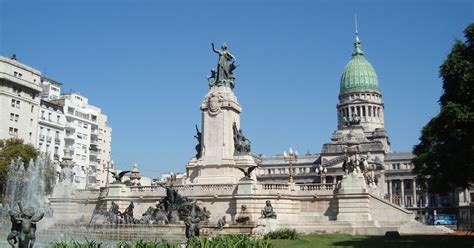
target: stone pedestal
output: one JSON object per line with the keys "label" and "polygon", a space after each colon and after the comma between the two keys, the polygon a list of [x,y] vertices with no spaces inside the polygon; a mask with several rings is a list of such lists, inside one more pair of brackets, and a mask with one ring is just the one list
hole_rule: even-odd
{"label": "stone pedestal", "polygon": [[268,219],[258,219],[256,223],[256,227],[252,230],[252,233],[253,235],[262,236],[270,232],[275,231],[277,230],[278,226],[278,220],[276,219],[266,218]]}
{"label": "stone pedestal", "polygon": [[75,199],[76,194],[74,186],[70,182],[64,181],[56,185],[50,198],[50,202],[53,213],[57,223],[64,224],[69,224],[74,223],[79,217],[78,205]]}
{"label": "stone pedestal", "polygon": [[337,194],[338,204],[338,210],[337,221],[368,221],[372,220],[370,212],[370,198],[364,178],[362,174],[350,174],[344,175],[341,182],[341,186]]}
{"label": "stone pedestal", "polygon": [[236,168],[246,168],[255,165],[253,157],[249,155],[235,155],[233,124],[240,130],[240,114],[242,110],[231,88],[223,86],[213,86],[209,91],[200,107],[202,114],[202,138],[201,142],[202,146],[201,154],[201,158],[192,158],[187,165],[187,173],[191,183],[198,184],[235,184],[244,175]]}
{"label": "stone pedestal", "polygon": [[237,189],[237,194],[240,195],[245,195],[252,194],[255,187],[255,182],[254,180],[246,179],[242,179],[238,182]]}

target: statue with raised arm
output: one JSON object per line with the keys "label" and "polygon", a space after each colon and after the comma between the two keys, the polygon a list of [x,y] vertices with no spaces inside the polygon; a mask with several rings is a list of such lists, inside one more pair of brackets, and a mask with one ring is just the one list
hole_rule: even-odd
{"label": "statue with raised arm", "polygon": [[224,42],[221,46],[221,50],[216,50],[213,42],[212,44],[211,42],[212,50],[219,55],[218,63],[217,66],[217,70],[213,85],[217,85],[218,86],[222,85],[227,86],[233,88],[235,77],[233,74],[233,72],[238,65],[235,64],[235,59],[233,55],[227,50],[227,46]]}
{"label": "statue with raised arm", "polygon": [[194,137],[197,139],[198,143],[195,147],[196,151],[196,159],[197,159],[201,158],[202,154],[202,144],[201,142],[202,138],[202,134],[199,130],[196,124],[196,135]]}

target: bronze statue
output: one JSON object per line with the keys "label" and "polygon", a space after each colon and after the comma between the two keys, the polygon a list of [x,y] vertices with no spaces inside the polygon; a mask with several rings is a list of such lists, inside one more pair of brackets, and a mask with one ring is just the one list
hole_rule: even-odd
{"label": "bronze statue", "polygon": [[246,170],[243,168],[236,168],[238,169],[244,173],[244,175],[243,179],[246,180],[252,180],[251,178],[251,174],[253,170],[254,170],[259,166],[252,166],[246,169]]}
{"label": "bronze statue", "polygon": [[133,215],[133,213],[134,205],[132,201],[122,214],[123,219],[125,224],[134,224],[135,222]]}
{"label": "bronze statue", "polygon": [[115,179],[114,183],[122,183],[122,179],[124,175],[132,171],[123,171],[119,173],[114,172],[112,171],[108,171],[111,172],[114,179]]}
{"label": "bronze statue", "polygon": [[359,125],[361,120],[359,116],[358,115],[354,113],[353,115],[348,118],[344,116],[343,118],[345,123],[345,125],[351,127],[349,126]]}
{"label": "bronze statue", "polygon": [[197,139],[198,143],[195,147],[196,151],[196,159],[198,159],[202,157],[202,134],[199,130],[196,124],[196,135],[194,137]]}
{"label": "bronze statue", "polygon": [[275,218],[276,220],[277,216],[276,213],[275,213],[271,204],[270,200],[267,200],[266,203],[266,205],[261,212],[261,218]]}
{"label": "bronze statue", "polygon": [[224,215],[222,218],[218,220],[217,224],[215,229],[219,230],[223,230],[225,225],[226,225],[226,218]]}
{"label": "bronze statue", "polygon": [[[216,50],[213,42],[212,44],[211,42],[212,50],[219,55],[217,67],[217,71],[214,78],[212,85],[210,84],[211,87],[215,85],[220,86],[220,85],[229,86],[232,88],[234,87],[234,82],[235,78],[233,72],[238,65],[235,64],[235,59],[233,55],[227,50],[227,46],[224,42],[221,46],[221,50]],[[210,78],[212,78],[212,69]]]}
{"label": "bronze statue", "polygon": [[12,222],[12,226],[11,231],[7,238],[8,243],[14,248],[16,243],[18,248],[33,248],[35,241],[35,234],[37,227],[37,223],[44,217],[44,213],[43,213],[35,217],[35,212],[33,208],[30,207],[23,210],[21,205],[19,202],[18,204],[20,211],[9,211],[10,219]]}
{"label": "bronze statue", "polygon": [[210,71],[211,73],[207,78],[209,84],[209,88],[210,87],[214,86],[216,82],[217,72],[214,68]]}
{"label": "bronze statue", "polygon": [[242,129],[238,129],[236,124],[234,121],[233,126],[233,130],[234,150],[234,155],[245,155],[251,152],[251,143],[243,134]]}

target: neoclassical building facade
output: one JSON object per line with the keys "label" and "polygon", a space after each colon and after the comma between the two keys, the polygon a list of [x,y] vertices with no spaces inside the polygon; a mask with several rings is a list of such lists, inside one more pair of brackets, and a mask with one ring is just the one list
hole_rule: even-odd
{"label": "neoclassical building facade", "polygon": [[300,156],[290,165],[282,154],[267,157],[263,156],[256,158],[259,166],[257,177],[259,181],[265,182],[286,183],[292,175],[296,184],[324,184],[328,186],[336,184],[341,180],[344,173],[342,166],[343,162],[347,156],[347,150],[352,144],[357,143],[360,158],[368,160],[369,168],[374,171],[380,196],[390,202],[414,211],[420,215],[432,214],[434,209],[439,213],[454,213],[456,207],[470,202],[470,192],[455,192],[443,196],[429,193],[421,189],[416,181],[416,175],[412,173],[413,165],[412,160],[414,155],[409,152],[391,152],[389,138],[384,123],[384,103],[377,75],[373,67],[365,57],[357,32],[354,43],[354,51],[351,58],[345,67],[340,80],[339,102],[337,106],[337,128],[333,133],[330,142],[324,144],[320,153],[308,153]]}

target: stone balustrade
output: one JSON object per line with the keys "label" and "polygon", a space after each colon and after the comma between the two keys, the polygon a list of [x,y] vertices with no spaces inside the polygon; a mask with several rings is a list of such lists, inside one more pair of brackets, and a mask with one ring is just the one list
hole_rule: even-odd
{"label": "stone balustrade", "polygon": [[332,191],[336,189],[336,185],[338,184],[306,184],[302,185],[299,185],[299,190],[302,191]]}
{"label": "stone balustrade", "polygon": [[[207,184],[203,185],[178,185],[173,187],[179,192],[185,193],[188,192],[212,192],[216,191],[227,192],[231,192],[234,190],[235,186],[234,184]],[[163,191],[164,193],[164,188],[160,186],[133,186],[129,188],[131,192],[148,192]]]}
{"label": "stone balustrade", "polygon": [[262,187],[260,187],[264,190],[287,190],[289,189],[289,185],[287,184],[261,184]]}

